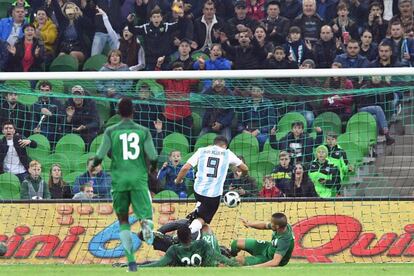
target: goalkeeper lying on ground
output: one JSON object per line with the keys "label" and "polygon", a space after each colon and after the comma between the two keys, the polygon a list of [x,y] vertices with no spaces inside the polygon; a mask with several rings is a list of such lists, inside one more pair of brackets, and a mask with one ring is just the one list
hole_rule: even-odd
{"label": "goalkeeper lying on ground", "polygon": [[[153,263],[142,265],[139,267],[153,267],[176,266],[201,266],[205,267],[224,266],[238,266],[237,262],[222,255],[219,250],[217,240],[215,243],[212,234],[205,234],[202,239],[193,241],[190,228],[189,228],[187,223],[178,227],[177,234],[179,243],[171,245],[167,250],[165,256]],[[209,237],[212,243],[208,243],[204,237]],[[208,233],[207,229],[204,233]],[[158,239],[156,234],[156,238],[154,241]],[[154,249],[156,246],[154,243]]]}

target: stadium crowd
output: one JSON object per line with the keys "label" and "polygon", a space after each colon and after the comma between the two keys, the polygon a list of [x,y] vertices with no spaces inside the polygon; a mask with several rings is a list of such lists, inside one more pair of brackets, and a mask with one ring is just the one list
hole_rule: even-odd
{"label": "stadium crowd", "polygon": [[[99,71],[180,70],[224,70],[401,67],[411,67],[414,63],[414,25],[413,4],[411,0],[286,0],[276,1],[254,0],[209,0],[203,1],[177,0],[76,0],[72,2],[61,0],[18,0],[10,4],[7,17],[0,19],[0,72],[47,71],[54,59],[60,55],[71,55],[82,64],[91,56],[107,53],[107,61]],[[329,197],[337,195],[341,181],[352,167],[347,165],[346,154],[336,144],[337,133],[322,133],[321,128],[315,128],[316,138],[309,137],[315,116],[323,110],[337,113],[344,122],[356,112],[363,111],[373,114],[381,134],[385,135],[387,146],[396,142],[389,134],[389,124],[397,120],[403,93],[391,93],[392,111],[388,115],[376,96],[335,94],[324,97],[320,106],[316,107],[292,97],[274,99],[259,85],[249,87],[247,93],[241,93],[222,80],[205,80],[199,85],[198,80],[158,80],[164,89],[166,98],[165,108],[147,102],[137,103],[134,120],[150,129],[157,148],[161,153],[163,137],[174,132],[183,133],[193,145],[195,137],[208,133],[220,133],[230,140],[238,133],[249,133],[257,137],[261,151],[267,140],[273,149],[280,150],[279,163],[271,175],[264,176],[262,189],[251,176],[243,176],[236,170],[229,173],[225,191],[235,190],[245,197],[314,196]],[[102,130],[95,100],[87,98],[89,91],[80,85],[71,86],[72,97],[62,101],[47,94],[54,90],[51,82],[32,82],[32,87],[45,94],[33,106],[27,107],[18,102],[18,95],[10,91],[2,91],[0,119],[4,136],[1,142],[0,159],[0,170],[17,175],[22,183],[22,198],[72,198],[91,198],[91,191],[101,198],[110,198],[110,175],[102,170],[89,170],[79,176],[70,190],[66,187],[58,165],[51,168],[48,183],[40,178],[41,163],[30,163],[25,147],[36,147],[36,142],[24,138],[38,132],[46,136],[53,146],[65,133],[78,133],[88,146]],[[193,120],[190,101],[177,101],[177,94],[184,98],[198,89],[197,93],[208,96],[245,96],[247,101],[234,127],[235,108],[208,107],[203,117],[201,133],[193,133]],[[277,81],[299,85],[335,89],[353,89],[391,86],[390,78],[331,78],[322,81],[315,79],[283,79]],[[173,151],[169,154],[169,160],[150,176],[152,192],[159,192],[162,188],[171,189],[181,197],[188,197],[187,187],[174,185],[174,180],[181,165],[181,152]],[[118,98],[134,89],[135,82],[106,80],[95,83],[98,95],[110,98]],[[291,132],[277,140],[274,127],[281,116],[290,111],[299,112],[306,118],[306,124],[293,120]],[[147,100],[153,97],[149,85],[141,85],[136,99]],[[291,101],[288,110],[280,111],[272,107],[272,102],[280,100]],[[192,171],[186,178],[195,179]],[[328,156],[338,163],[328,161]]]}

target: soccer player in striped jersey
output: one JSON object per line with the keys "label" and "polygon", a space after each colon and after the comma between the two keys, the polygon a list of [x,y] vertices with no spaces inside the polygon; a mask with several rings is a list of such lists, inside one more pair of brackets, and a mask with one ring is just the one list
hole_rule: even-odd
{"label": "soccer player in striped jersey", "polygon": [[128,217],[129,217],[129,208],[131,204],[135,215],[140,221],[144,239],[148,244],[152,244],[153,240],[152,203],[150,193],[148,187],[148,172],[146,162],[146,158],[154,162],[157,160],[157,153],[155,149],[149,129],[133,122],[132,118],[134,111],[133,102],[128,98],[122,98],[118,104],[118,109],[122,119],[119,123],[106,129],[103,137],[103,141],[99,148],[93,164],[94,168],[99,165],[110,150],[112,154],[111,172],[112,176],[112,187],[111,191],[113,199],[113,205],[120,224],[120,239],[125,251],[126,256],[128,261],[129,271],[137,271],[137,266],[133,250],[132,239]]}
{"label": "soccer player in striped jersey", "polygon": [[227,139],[223,136],[217,136],[214,140],[214,145],[200,148],[196,152],[181,169],[175,180],[177,184],[182,183],[184,177],[191,168],[197,166],[197,170],[196,179],[194,185],[194,195],[197,202],[196,211],[196,219],[193,220],[189,227],[192,233],[200,231],[204,224],[209,224],[214,216],[219,206],[224,184],[229,166],[233,165],[239,168],[244,175],[248,173],[248,168],[231,150],[227,149],[228,143]]}

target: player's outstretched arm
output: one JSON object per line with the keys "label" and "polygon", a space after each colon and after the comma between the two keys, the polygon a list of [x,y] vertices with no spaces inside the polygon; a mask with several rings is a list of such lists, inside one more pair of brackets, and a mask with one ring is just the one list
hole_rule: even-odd
{"label": "player's outstretched arm", "polygon": [[165,267],[170,265],[173,263],[173,259],[172,257],[174,253],[170,246],[165,255],[159,260],[155,262],[148,264],[140,266],[141,267],[143,268],[148,267]]}
{"label": "player's outstretched arm", "polygon": [[280,262],[282,259],[283,258],[282,255],[278,254],[274,254],[274,258],[271,260],[267,262],[259,264],[252,266],[253,267],[274,267],[279,266]]}
{"label": "player's outstretched arm", "polygon": [[182,183],[184,178],[187,174],[188,172],[192,167],[192,165],[188,163],[187,163],[185,164],[184,164],[177,176],[175,180],[175,183],[178,184]]}
{"label": "player's outstretched arm", "polygon": [[269,223],[263,222],[251,222],[243,218],[240,218],[240,219],[245,227],[248,228],[252,228],[260,230],[266,230],[270,229],[269,227]]}

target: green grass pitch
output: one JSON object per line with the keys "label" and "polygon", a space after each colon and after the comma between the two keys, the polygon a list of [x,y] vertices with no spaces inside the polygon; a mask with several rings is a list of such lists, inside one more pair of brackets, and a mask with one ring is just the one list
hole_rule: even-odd
{"label": "green grass pitch", "polygon": [[[162,268],[140,269],[136,275],[153,275],[157,276],[168,275],[172,276],[177,275],[183,276],[187,275],[208,276],[224,275],[233,276],[251,276],[252,274],[260,276],[273,275],[279,275],[288,276],[292,275],[309,276],[320,276],[324,275],[337,276],[343,275],[346,276],[362,276],[395,275],[413,275],[414,267],[414,263],[404,263],[398,264],[394,263],[384,264],[300,264],[294,263],[281,268],[268,268],[264,269],[248,268]],[[113,268],[108,265],[0,265],[0,275],[22,275],[26,276],[31,275],[39,275],[44,276],[53,275],[57,275],[61,276],[66,275],[74,276],[83,275],[87,276],[104,275],[125,275],[127,268]]]}

